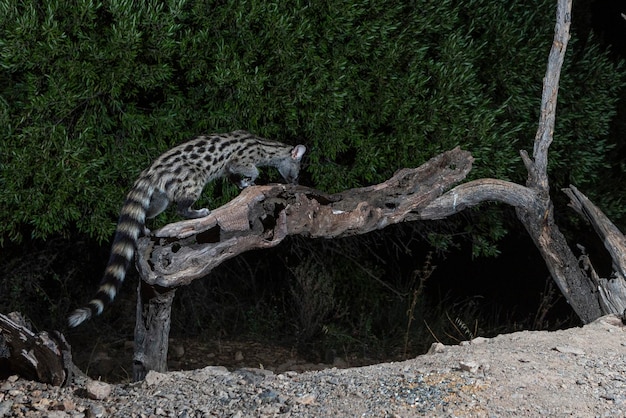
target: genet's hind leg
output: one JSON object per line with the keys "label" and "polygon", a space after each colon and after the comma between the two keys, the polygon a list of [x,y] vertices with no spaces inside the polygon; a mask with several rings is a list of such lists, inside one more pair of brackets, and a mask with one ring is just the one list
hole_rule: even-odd
{"label": "genet's hind leg", "polygon": [[174,196],[174,200],[177,204],[177,212],[182,216],[188,218],[199,218],[207,216],[210,212],[208,209],[204,208],[196,210],[191,208],[191,207],[198,199],[202,193],[203,187],[192,183],[184,184],[179,187]]}
{"label": "genet's hind leg", "polygon": [[[155,217],[164,211],[168,207],[170,202],[166,194],[162,191],[157,190],[153,192],[153,193],[148,207],[146,211],[146,218],[150,219]],[[143,235],[147,237],[150,233],[150,231],[144,224],[143,231]]]}
{"label": "genet's hind leg", "polygon": [[199,210],[193,209],[192,210],[191,206],[195,201],[197,199],[182,199],[177,202],[177,212],[182,216],[188,218],[199,218],[207,216],[211,212],[207,208],[197,209]]}
{"label": "genet's hind leg", "polygon": [[162,191],[157,190],[153,193],[148,207],[146,211],[146,218],[154,218],[165,210],[168,206],[170,202],[166,194]]}

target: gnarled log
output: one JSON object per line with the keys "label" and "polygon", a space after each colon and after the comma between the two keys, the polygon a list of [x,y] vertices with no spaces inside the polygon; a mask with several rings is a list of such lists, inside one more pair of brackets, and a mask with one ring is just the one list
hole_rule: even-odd
{"label": "gnarled log", "polygon": [[134,380],[142,379],[148,370],[165,371],[170,312],[174,289],[206,275],[219,264],[245,251],[276,246],[288,235],[300,235],[316,238],[333,238],[367,233],[400,222],[419,219],[420,210],[469,173],[473,160],[469,152],[456,148],[431,159],[419,168],[399,170],[393,177],[383,183],[333,194],[328,194],[303,186],[278,184],[245,188],[240,195],[225,205],[212,211],[209,216],[170,224],[139,240],[136,262],[142,282],[139,287],[134,363]]}

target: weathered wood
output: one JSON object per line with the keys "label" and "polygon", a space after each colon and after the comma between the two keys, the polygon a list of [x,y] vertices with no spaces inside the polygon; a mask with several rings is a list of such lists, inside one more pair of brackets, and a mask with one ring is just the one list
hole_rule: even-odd
{"label": "weathered wood", "polygon": [[626,238],[621,232],[608,218],[605,214],[574,186],[563,190],[571,200],[569,205],[578,213],[589,221],[603,242],[613,261],[613,275],[609,278],[601,278],[595,271],[590,261],[586,259],[585,264],[597,287],[598,293],[603,310],[608,313],[623,314],[626,310]]}
{"label": "weathered wood", "polygon": [[198,278],[206,276],[212,269],[226,260],[251,249],[268,248],[277,245],[288,235],[301,235],[314,238],[332,238],[362,234],[385,227],[391,224],[418,219],[420,210],[454,184],[462,180],[470,170],[473,159],[468,152],[456,148],[431,159],[419,168],[399,170],[393,177],[383,183],[368,187],[354,189],[331,195],[303,186],[278,184],[265,186],[254,186],[243,190],[239,196],[220,208],[214,209],[208,217],[183,221],[168,225],[154,232],[153,236],[139,239],[137,266],[142,280],[149,284],[169,288],[185,285]]}
{"label": "weathered wood", "polygon": [[551,49],[549,54],[546,72],[543,83],[540,118],[533,148],[533,160],[529,160],[523,151],[522,157],[528,170],[528,176],[527,185],[547,194],[549,190],[549,184],[547,175],[548,157],[548,150],[553,140],[560,75],[570,35],[569,30],[571,23],[572,0],[557,0],[555,31]]}
{"label": "weathered wood", "polygon": [[35,334],[31,329],[31,325],[18,312],[12,312],[6,316],[0,313],[0,364],[6,365],[6,369],[25,378],[59,386],[71,380],[72,374],[76,368],[72,363],[71,348],[61,333],[55,331],[50,334],[44,331]]}
{"label": "weathered wood", "polygon": [[427,205],[419,213],[419,219],[441,219],[486,201],[495,201],[505,203],[515,207],[519,218],[540,251],[555,282],[572,307],[583,322],[588,323],[605,314],[618,313],[613,309],[606,309],[601,305],[592,280],[580,266],[577,259],[554,221],[552,205],[548,195],[542,193],[536,188],[527,187],[515,183],[492,179],[481,179],[459,185]]}
{"label": "weathered wood", "polygon": [[532,159],[522,150],[521,155],[529,173],[526,186],[536,191],[540,197],[532,207],[516,208],[517,215],[540,252],[555,282],[574,310],[584,323],[588,323],[609,312],[604,312],[594,291],[593,284],[588,276],[579,268],[577,260],[555,222],[552,202],[549,195],[549,187],[547,171],[549,146],[553,140],[560,75],[570,34],[572,0],[558,0],[557,5],[555,31],[544,80],[539,124],[535,139]]}
{"label": "weathered wood", "polygon": [[557,5],[555,33],[543,85],[540,120],[535,138],[532,160],[523,149],[520,154],[528,172],[527,182],[525,186],[499,180],[483,179],[460,185],[431,203],[421,211],[422,219],[428,219],[436,214],[448,216],[470,206],[489,200],[504,202],[515,207],[517,215],[540,252],[555,282],[572,307],[583,322],[588,323],[605,314],[615,312],[603,310],[590,277],[579,266],[577,259],[554,221],[553,206],[550,198],[547,172],[548,158],[548,150],[553,138],[560,74],[569,38],[569,29],[571,21],[571,0],[559,0]]}
{"label": "weathered wood", "polygon": [[530,208],[534,206],[539,198],[537,192],[532,189],[512,182],[489,178],[471,181],[455,187],[443,195],[431,202],[420,210],[419,215],[419,220],[428,220],[443,219],[468,208],[484,202],[490,201],[501,202],[516,207]]}
{"label": "weathered wood", "polygon": [[171,321],[171,308],[176,289],[160,289],[140,281],[138,287],[138,297],[134,340],[133,375],[134,381],[143,380],[150,370],[161,372],[167,372],[168,339]]}
{"label": "weathered wood", "polygon": [[608,312],[603,311],[591,280],[579,266],[578,260],[570,248],[565,238],[555,223],[552,205],[550,201],[545,210],[526,211],[520,208],[516,209],[517,214],[541,254],[552,277],[562,293],[581,320],[585,323],[589,323]]}

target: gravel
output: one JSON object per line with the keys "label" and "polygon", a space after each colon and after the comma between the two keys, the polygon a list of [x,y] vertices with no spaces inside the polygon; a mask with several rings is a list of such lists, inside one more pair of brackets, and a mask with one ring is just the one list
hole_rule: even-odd
{"label": "gravel", "polygon": [[455,346],[433,345],[430,353],[407,361],[347,369],[329,369],[299,373],[291,371],[276,374],[268,370],[247,368],[230,371],[223,367],[214,366],[192,371],[160,373],[150,372],[143,382],[131,384],[94,384],[83,378],[62,389],[12,376],[0,384],[0,417],[343,417],[348,416],[379,417],[436,416],[446,417],[587,416],[626,416],[626,329],[617,316],[606,316],[585,327],[553,332],[523,332],[499,336],[491,339],[481,338]]}

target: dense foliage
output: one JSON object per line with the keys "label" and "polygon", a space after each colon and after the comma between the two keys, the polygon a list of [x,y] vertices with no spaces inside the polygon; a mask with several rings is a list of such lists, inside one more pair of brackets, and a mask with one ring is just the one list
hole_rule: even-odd
{"label": "dense foliage", "polygon": [[[524,181],[524,173],[517,150],[531,147],[537,118],[542,78],[553,29],[553,1],[491,2],[486,0],[394,2],[365,1],[308,2],[174,0],[167,2],[60,0],[28,2],[0,1],[0,128],[1,154],[0,235],[3,240],[20,240],[24,235],[43,238],[76,229],[102,241],[110,237],[123,195],[141,169],[166,148],[200,133],[244,129],[285,142],[305,142],[310,149],[304,181],[321,189],[335,191],[385,179],[401,166],[416,166],[437,153],[460,144],[477,158],[473,178],[486,176]],[[552,170],[561,186],[573,181],[584,190],[597,182],[609,148],[606,137],[622,75],[590,41],[578,49],[576,40],[563,71],[556,141],[551,151]]]}

